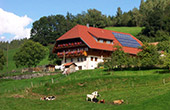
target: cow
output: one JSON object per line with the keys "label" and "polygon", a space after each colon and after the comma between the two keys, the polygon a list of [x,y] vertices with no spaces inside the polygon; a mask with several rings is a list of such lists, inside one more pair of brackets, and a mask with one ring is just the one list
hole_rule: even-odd
{"label": "cow", "polygon": [[55,100],[55,96],[47,96],[49,97],[44,97],[40,98],[40,100],[44,100],[48,101],[51,100]]}
{"label": "cow", "polygon": [[95,91],[91,94],[87,94],[86,100],[88,101],[89,98],[91,102],[92,100],[93,102],[94,97],[96,100],[98,96],[99,97],[100,96],[98,92],[99,91]]}
{"label": "cow", "polygon": [[120,104],[124,103],[124,100],[120,99],[122,100],[115,100],[114,99],[113,104],[121,105]]}
{"label": "cow", "polygon": [[105,103],[105,100],[103,99],[98,102],[99,103]]}

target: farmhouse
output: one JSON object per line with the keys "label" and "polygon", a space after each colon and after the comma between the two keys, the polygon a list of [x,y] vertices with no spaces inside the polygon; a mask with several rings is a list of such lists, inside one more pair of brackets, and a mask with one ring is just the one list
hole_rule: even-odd
{"label": "farmhouse", "polygon": [[130,34],[126,33],[119,32],[113,31],[97,28],[87,26],[77,25],[74,27],[59,38],[56,41],[56,43],[53,49],[53,53],[55,53],[62,59],[62,65],[66,64],[71,62],[76,64],[79,70],[89,69],[93,69],[96,68],[99,62],[104,62],[104,59],[109,57],[114,50],[116,50],[112,47],[115,45],[118,45],[122,47],[123,51],[130,54],[131,55],[135,56],[139,51],[142,51],[137,47],[142,46],[142,42]]}

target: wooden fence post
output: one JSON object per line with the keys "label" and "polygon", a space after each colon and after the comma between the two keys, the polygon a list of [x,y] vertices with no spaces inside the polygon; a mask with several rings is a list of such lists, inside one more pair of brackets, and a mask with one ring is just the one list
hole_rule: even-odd
{"label": "wooden fence post", "polygon": [[33,87],[33,83],[31,81],[31,87]]}
{"label": "wooden fence post", "polygon": [[165,83],[165,79],[163,79],[163,83],[165,86],[166,81]]}
{"label": "wooden fence post", "polygon": [[53,85],[54,82],[53,77],[51,80]]}

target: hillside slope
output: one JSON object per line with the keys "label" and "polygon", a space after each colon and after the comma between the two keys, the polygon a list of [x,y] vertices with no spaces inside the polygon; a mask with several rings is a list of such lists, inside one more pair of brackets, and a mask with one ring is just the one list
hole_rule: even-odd
{"label": "hillside slope", "polygon": [[133,35],[133,36],[137,36],[141,31],[143,28],[144,27],[107,27],[103,29],[105,29],[115,31],[129,33]]}
{"label": "hillside slope", "polygon": [[[11,72],[13,70],[19,70],[22,68],[16,68],[15,63],[13,59],[13,57],[15,54],[19,49],[17,48],[15,49],[9,49],[8,52],[8,68],[7,66],[7,62],[6,64],[6,65],[5,65],[3,70],[0,70],[0,75],[2,73]],[[42,60],[39,64],[39,65],[43,65],[48,64],[48,57],[49,51],[45,59]],[[7,58],[7,51],[4,52],[4,53]]]}
{"label": "hillside slope", "polygon": [[[28,110],[32,109],[36,110],[41,109],[46,109],[50,110],[54,109],[63,110],[79,110],[96,109],[103,110],[103,109],[112,110],[169,110],[170,102],[170,74],[165,74],[169,71],[158,69],[154,70],[126,71],[114,71],[108,72],[101,69],[93,70],[79,71],[68,76],[63,76],[62,74],[58,74],[54,76],[49,76],[38,78],[23,80],[0,80],[0,100],[1,108],[7,110],[17,109],[18,110]],[[105,99],[106,103],[104,104],[98,104],[85,101],[87,93],[88,94],[98,90],[101,96],[99,99]],[[56,100],[52,101],[39,101],[40,97],[47,96],[51,95],[56,96]],[[124,99],[125,103],[119,106],[117,105],[113,105],[112,101],[118,99]],[[52,78],[55,81],[52,85]],[[31,83],[32,83],[34,87],[31,87]]]}

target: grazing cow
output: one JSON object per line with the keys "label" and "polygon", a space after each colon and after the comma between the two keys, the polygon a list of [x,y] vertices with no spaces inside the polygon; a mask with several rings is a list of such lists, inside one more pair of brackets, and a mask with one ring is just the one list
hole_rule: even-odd
{"label": "grazing cow", "polygon": [[89,98],[91,102],[92,101],[94,100],[92,99],[99,97],[100,96],[98,92],[99,91],[95,91],[91,94],[87,94],[86,100],[88,101]]}
{"label": "grazing cow", "polygon": [[47,98],[46,96],[46,100],[55,100],[55,96],[48,96]]}
{"label": "grazing cow", "polygon": [[94,95],[97,97],[99,97],[100,96],[98,92],[99,91],[95,91],[91,94]]}
{"label": "grazing cow", "polygon": [[93,98],[92,101],[96,103],[99,101],[97,98]]}
{"label": "grazing cow", "polygon": [[105,103],[105,100],[103,99],[98,102],[99,103]]}
{"label": "grazing cow", "polygon": [[125,102],[123,101],[125,100],[120,99],[122,100],[117,100],[113,101],[113,104],[115,104],[119,105]]}
{"label": "grazing cow", "polygon": [[44,100],[48,101],[51,100],[55,100],[55,96],[47,96],[49,97],[44,97],[40,98],[40,100]]}

